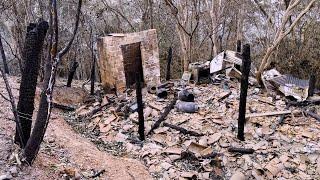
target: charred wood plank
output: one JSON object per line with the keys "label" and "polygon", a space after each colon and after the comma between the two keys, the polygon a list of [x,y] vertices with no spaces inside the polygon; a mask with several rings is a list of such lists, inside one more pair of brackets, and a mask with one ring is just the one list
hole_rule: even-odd
{"label": "charred wood plank", "polygon": [[197,136],[203,136],[203,134],[193,131],[189,130],[186,129],[172,124],[166,123],[164,121],[163,126],[165,126],[171,128],[180,132],[183,134],[187,135],[188,133],[188,135]]}
{"label": "charred wood plank", "polygon": [[90,118],[95,114],[99,112],[104,108],[112,104],[113,103],[115,102],[113,100],[109,100],[108,103],[106,103],[92,110],[84,115],[77,117],[80,118]]}
{"label": "charred wood plank", "polygon": [[151,128],[151,129],[148,134],[148,135],[152,134],[154,130],[158,128],[163,121],[165,121],[166,118],[170,112],[174,107],[175,103],[176,105],[177,100],[177,96],[175,96],[173,100],[170,103],[165,109],[163,113],[159,115],[161,116],[160,117],[154,124]]}
{"label": "charred wood plank", "polygon": [[251,65],[250,50],[250,46],[251,45],[247,44],[243,46],[243,51],[242,55],[243,57],[242,68],[241,87],[240,98],[239,109],[238,128],[238,134],[237,136],[239,140],[244,141],[244,127],[246,120],[246,103],[247,99],[248,83],[249,74]]}
{"label": "charred wood plank", "polygon": [[304,111],[305,113],[311,117],[312,117],[318,121],[320,122],[320,115],[317,114],[313,112],[309,111]]}
{"label": "charred wood plank", "polygon": [[320,100],[308,100],[301,102],[291,101],[287,101],[288,104],[290,104],[290,106],[301,107],[301,106],[316,105],[320,105]]}
{"label": "charred wood plank", "polygon": [[228,152],[236,153],[247,154],[253,154],[254,153],[254,149],[250,148],[248,149],[244,148],[230,147],[229,149],[228,147]]}
{"label": "charred wood plank", "polygon": [[69,111],[74,111],[77,109],[75,107],[71,106],[69,106],[61,104],[56,103],[52,103],[53,108],[62,109],[60,110]]}

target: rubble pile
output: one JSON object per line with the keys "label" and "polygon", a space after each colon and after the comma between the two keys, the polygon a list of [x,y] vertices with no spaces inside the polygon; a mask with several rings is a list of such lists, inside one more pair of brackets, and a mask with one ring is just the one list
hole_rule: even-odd
{"label": "rubble pile", "polygon": [[[140,141],[138,131],[138,117],[135,91],[129,91],[118,96],[109,94],[90,102],[85,103],[69,116],[68,121],[72,126],[97,144],[99,148],[119,156],[140,159],[145,165],[154,178],[175,179],[272,179],[281,177],[287,179],[315,179],[320,176],[320,122],[310,117],[305,114],[306,107],[316,113],[320,113],[319,106],[309,105],[302,108],[295,106],[286,106],[286,99],[281,96],[270,97],[266,92],[259,88],[253,87],[248,88],[247,107],[247,121],[245,127],[245,141],[238,141],[237,136],[237,125],[239,104],[240,84],[236,81],[224,80],[220,83],[197,85],[190,84],[184,85],[177,81],[163,87],[167,92],[167,96],[159,98],[156,92],[150,93],[149,87],[143,89],[145,132],[146,137],[145,141]],[[168,105],[176,98],[181,99],[178,95],[182,91],[186,91],[194,96],[189,96],[188,102],[178,101],[163,122],[152,133],[150,130]],[[242,152],[234,149],[245,148]]]}

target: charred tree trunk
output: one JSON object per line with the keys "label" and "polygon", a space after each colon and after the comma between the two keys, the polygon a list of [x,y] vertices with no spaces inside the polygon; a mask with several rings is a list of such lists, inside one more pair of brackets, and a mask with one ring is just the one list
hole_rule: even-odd
{"label": "charred tree trunk", "polygon": [[47,98],[46,92],[50,78],[51,74],[51,68],[52,66],[50,61],[48,60],[46,63],[44,79],[44,83],[42,91],[40,98],[40,100],[37,117],[36,116],[37,121],[34,126],[34,129],[28,142],[24,150],[24,154],[26,157],[26,161],[31,165],[33,161],[38,151],[37,152],[38,143],[42,141],[44,133],[41,130],[45,131],[48,123],[46,120],[48,115],[49,105]]}
{"label": "charred tree trunk", "polygon": [[7,74],[9,74],[9,68],[8,68],[6,56],[4,50],[4,46],[3,48],[1,33],[0,35],[0,50],[2,58],[4,68],[4,72]]}
{"label": "charred tree trunk", "polygon": [[171,74],[170,73],[171,69],[172,55],[172,47],[170,47],[168,51],[167,66],[167,67],[166,71],[167,69],[166,74],[166,79],[168,82],[171,78]]}
{"label": "charred tree trunk", "polygon": [[[80,13],[81,13],[82,0],[78,0],[78,5],[75,26],[72,37],[63,49],[56,54],[52,52],[52,56],[54,60],[51,64],[51,57],[48,58],[46,66],[45,81],[42,92],[40,102],[37,116],[32,133],[28,142],[24,149],[23,153],[26,159],[26,163],[32,164],[34,161],[38,153],[46,131],[47,127],[51,114],[51,109],[52,93],[54,88],[56,75],[57,67],[61,60],[64,55],[69,51],[72,44],[76,35],[78,29]],[[57,13],[51,13],[50,14],[50,23],[52,28],[52,19],[54,19],[56,28],[57,26]],[[56,0],[52,0],[50,3],[50,13],[53,7],[55,12],[57,8],[56,4]],[[56,39],[55,37],[55,42],[58,42],[57,34],[58,32],[57,30],[55,33]],[[58,49],[53,46],[53,49]],[[54,18],[51,17],[54,15]]]}
{"label": "charred tree trunk", "polygon": [[[39,73],[41,52],[43,43],[48,29],[48,22],[43,21],[38,24],[30,24],[27,28],[27,33],[26,37],[24,53],[23,58],[25,63],[20,86],[19,95],[19,99],[17,109],[21,122],[23,141],[24,139],[23,145],[19,146],[25,146],[30,136],[32,121],[32,116],[34,109],[34,101],[37,82],[37,78]],[[15,142],[20,143],[20,139],[16,130]]]}
{"label": "charred tree trunk", "polygon": [[247,97],[248,83],[248,79],[251,65],[250,50],[250,46],[247,44],[243,46],[243,50],[242,57],[243,58],[242,67],[241,87],[240,99],[239,108],[238,128],[238,136],[237,136],[239,140],[244,141],[244,129],[245,121],[246,105]]}
{"label": "charred tree trunk", "polygon": [[78,66],[79,66],[79,63],[76,61],[74,61],[70,70],[68,77],[67,83],[67,87],[71,87],[72,81],[74,77],[74,75]]}

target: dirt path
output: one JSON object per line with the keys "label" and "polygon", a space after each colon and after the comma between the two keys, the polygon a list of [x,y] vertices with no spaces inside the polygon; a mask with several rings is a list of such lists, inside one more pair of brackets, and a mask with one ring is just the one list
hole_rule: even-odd
{"label": "dirt path", "polygon": [[105,169],[106,171],[103,177],[108,177],[108,179],[117,179],[121,180],[128,179],[151,179],[151,177],[143,165],[139,161],[135,160],[121,158],[117,158],[113,156],[101,151],[97,149],[95,145],[90,142],[86,139],[75,133],[70,127],[63,119],[59,118],[54,118],[49,125],[49,129],[47,133],[49,136],[49,138],[54,138],[56,143],[62,145],[62,147],[68,149],[70,157],[69,156],[70,160],[77,164],[80,169]]}

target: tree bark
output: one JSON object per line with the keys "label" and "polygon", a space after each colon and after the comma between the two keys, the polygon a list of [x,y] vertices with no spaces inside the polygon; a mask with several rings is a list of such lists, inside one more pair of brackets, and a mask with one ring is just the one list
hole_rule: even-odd
{"label": "tree bark", "polygon": [[[41,55],[42,47],[48,28],[48,23],[44,21],[37,25],[31,23],[27,28],[27,32],[25,44],[24,55],[23,59],[25,63],[24,67],[25,67],[23,72],[19,92],[19,99],[17,109],[21,122],[23,140],[23,145],[20,144],[21,147],[25,146],[30,136],[32,121],[32,117],[34,109],[34,101],[37,82],[37,78],[39,73],[40,65],[40,59]],[[18,143],[21,141],[18,135],[18,131],[16,130],[15,142]]]}
{"label": "tree bark", "polygon": [[4,72],[7,74],[9,74],[9,69],[7,63],[6,54],[5,56],[4,48],[2,42],[2,37],[0,33],[0,50],[2,58],[4,68]]}

